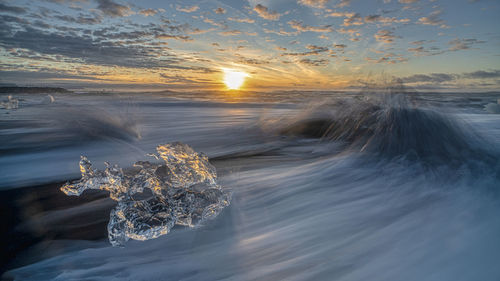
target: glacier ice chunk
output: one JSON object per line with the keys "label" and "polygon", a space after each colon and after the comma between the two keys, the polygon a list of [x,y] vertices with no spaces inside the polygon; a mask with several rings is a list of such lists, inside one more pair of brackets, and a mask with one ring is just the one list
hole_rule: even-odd
{"label": "glacier ice chunk", "polygon": [[159,160],[163,160],[165,164],[155,164],[148,161],[135,162],[133,170],[125,172],[118,166],[107,163],[103,172],[93,168],[91,163],[85,156],[81,157],[80,163],[81,179],[61,186],[61,190],[67,195],[79,196],[84,190],[93,189],[103,190],[110,192],[110,198],[118,202],[117,206],[111,211],[108,226],[108,236],[110,243],[114,246],[120,246],[130,239],[139,240],[153,239],[168,233],[174,225],[197,227],[202,221],[216,217],[224,207],[229,205],[230,193],[220,187],[217,183],[216,169],[208,160],[207,156],[197,153],[189,145],[178,142],[157,146],[157,154],[150,155]]}

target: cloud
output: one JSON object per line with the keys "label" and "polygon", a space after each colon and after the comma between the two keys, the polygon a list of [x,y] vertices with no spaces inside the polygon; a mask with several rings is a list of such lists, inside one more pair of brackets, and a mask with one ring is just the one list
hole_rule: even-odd
{"label": "cloud", "polygon": [[357,13],[352,13],[347,17],[345,18],[343,22],[343,26],[344,26],[363,25],[364,23],[363,18]]}
{"label": "cloud", "polygon": [[335,6],[340,8],[344,7],[349,6],[351,1],[352,0],[340,0],[340,2]]}
{"label": "cloud", "polygon": [[310,26],[304,24],[300,21],[294,20],[290,21],[287,23],[294,29],[300,32],[309,32],[307,31],[314,32],[333,32],[333,27],[332,29],[331,25],[327,25],[318,27]]}
{"label": "cloud", "polygon": [[[129,45],[120,41],[114,42],[109,40],[111,35],[107,31],[93,32],[96,34],[91,37],[92,31],[83,29],[78,32],[46,32],[26,25],[23,30],[17,30],[15,33],[10,30],[0,32],[0,45],[8,49],[23,49],[28,50],[34,54],[53,56],[60,62],[72,62],[85,63],[90,65],[109,66],[117,66],[135,68],[161,68],[186,69],[189,67],[181,65],[185,60],[168,53],[166,49],[153,46],[133,44]],[[150,37],[154,35],[154,32],[139,31],[128,33],[113,33],[118,37],[139,39],[136,37]]]}
{"label": "cloud", "polygon": [[171,84],[171,83],[180,84],[202,84],[206,85],[207,80],[205,79],[196,78],[178,74],[174,74],[160,73],[160,77],[162,78],[163,82]]}
{"label": "cloud", "polygon": [[420,40],[411,42],[409,43],[417,47],[408,48],[407,50],[417,56],[429,56],[442,54],[447,52],[465,50],[470,49],[476,44],[482,44],[487,42],[473,38],[463,39],[458,38],[447,42],[450,46],[449,48],[444,50],[434,46],[432,47],[424,47],[423,44],[435,42],[434,40]]}
{"label": "cloud", "polygon": [[380,63],[393,64],[400,63],[408,61],[408,59],[403,57],[400,55],[392,53],[388,53],[376,59],[368,57],[364,60],[374,63]]}
{"label": "cloud", "polygon": [[299,34],[300,33],[296,31],[294,32],[289,32],[282,29],[281,27],[279,31],[272,30],[265,28],[263,28],[264,33],[270,34],[274,34],[282,36],[295,36]]}
{"label": "cloud", "polygon": [[[410,52],[414,53],[415,56],[427,56],[443,54],[446,51],[444,51],[439,48],[435,47],[425,48],[424,46],[420,46],[420,45],[418,47],[410,48],[406,49]],[[419,42],[421,41],[411,42],[413,43],[417,43],[413,45],[423,44]]]}
{"label": "cloud", "polygon": [[320,46],[309,44],[306,47],[307,49],[319,52],[325,52],[329,50],[327,47]]}
{"label": "cloud", "polygon": [[411,21],[408,18],[398,19],[394,17],[386,17],[379,15],[369,15],[363,18],[359,13],[345,12],[333,12],[326,15],[332,17],[345,17],[343,22],[343,26],[351,26],[362,25],[365,23],[380,23],[386,25],[393,23],[407,23]]}
{"label": "cloud", "polygon": [[227,28],[227,26],[225,24],[216,22],[213,20],[208,18],[204,18],[203,21],[203,22],[211,24],[211,25],[223,28]]}
{"label": "cloud", "polygon": [[98,16],[85,15],[81,14],[77,17],[74,17],[66,15],[57,15],[53,17],[55,18],[64,21],[72,23],[83,24],[98,24],[102,22],[102,17]]}
{"label": "cloud", "polygon": [[413,83],[417,87],[438,88],[443,86],[448,87],[460,87],[462,90],[464,87],[477,88],[484,88],[484,87],[497,90],[500,85],[500,69],[494,70],[480,70],[471,72],[467,72],[459,74],[443,73],[435,73],[427,75],[421,75],[423,74],[409,76],[402,79],[402,81],[407,81],[407,83]]}
{"label": "cloud", "polygon": [[268,20],[271,20],[275,21],[280,19],[281,15],[275,11],[270,11],[267,7],[260,4],[258,4],[254,7],[254,11],[261,17]]}
{"label": "cloud", "polygon": [[228,19],[226,20],[233,21],[241,23],[255,23],[255,20],[248,18],[238,18],[228,17],[230,18],[226,18]]}
{"label": "cloud", "polygon": [[356,15],[356,13],[352,12],[332,12],[325,15],[328,17],[352,17]]}
{"label": "cloud", "polygon": [[424,74],[417,74],[410,76],[402,78],[400,80],[404,83],[440,83],[452,81],[458,78],[458,75],[442,73],[433,73],[428,75]]}
{"label": "cloud", "polygon": [[436,84],[456,81],[460,79],[496,79],[500,78],[500,70],[495,70],[487,71],[482,70],[478,71],[470,72],[460,74],[442,73],[421,74],[417,74],[406,77],[401,78],[401,81],[405,83],[415,83],[432,84]]}
{"label": "cloud", "polygon": [[203,29],[195,28],[190,29],[192,30],[187,31],[186,30],[187,34],[193,35],[204,34],[215,30],[215,28]]}
{"label": "cloud", "polygon": [[361,30],[357,29],[349,29],[341,28],[336,31],[342,34],[348,34],[353,35],[359,32]]}
{"label": "cloud", "polygon": [[377,41],[387,43],[392,43],[396,37],[397,38],[399,37],[395,36],[393,32],[389,30],[379,30],[374,36],[374,37]]}
{"label": "cloud", "polygon": [[330,2],[328,1],[330,0],[299,0],[298,3],[304,5],[315,8],[324,8],[326,3]]}
{"label": "cloud", "polygon": [[219,7],[213,11],[217,14],[225,14],[226,12],[226,10],[224,8],[220,7]]}
{"label": "cloud", "polygon": [[384,24],[397,23],[406,23],[410,22],[410,19],[406,18],[402,19],[398,19],[394,17],[384,17],[380,15],[369,15],[364,18],[364,21],[367,23],[380,23]]}
{"label": "cloud", "polygon": [[226,36],[234,36],[242,34],[243,32],[239,30],[231,30],[227,31],[219,32],[219,35]]}
{"label": "cloud", "polygon": [[157,14],[159,12],[156,10],[152,9],[148,8],[150,9],[144,9],[138,12],[142,15],[147,17],[148,16],[153,16]]}
{"label": "cloud", "polygon": [[421,45],[427,42],[426,40],[420,40],[416,41],[410,42],[410,44],[415,45]]}
{"label": "cloud", "polygon": [[104,13],[106,15],[113,17],[122,17],[131,15],[133,12],[130,8],[130,7],[116,3],[111,0],[97,0],[95,1],[99,4],[98,5],[97,9]]}
{"label": "cloud", "polygon": [[250,65],[263,65],[268,64],[271,62],[268,60],[259,59],[253,58],[248,58],[240,56],[239,57],[238,62],[243,64]]}
{"label": "cloud", "polygon": [[27,59],[31,60],[44,61],[57,62],[58,60],[56,56],[52,55],[41,54],[37,52],[28,49],[14,48],[10,48],[12,49],[8,50],[9,55],[13,56],[17,58]]}
{"label": "cloud", "polygon": [[303,64],[305,64],[311,66],[325,66],[329,64],[329,60],[327,59],[313,59],[305,58],[298,61]]}
{"label": "cloud", "polygon": [[187,13],[191,13],[196,11],[199,10],[199,6],[195,5],[191,6],[183,7],[177,6],[176,10],[179,11]]}
{"label": "cloud", "polygon": [[378,21],[381,17],[380,15],[370,15],[365,17],[365,22],[374,22]]}
{"label": "cloud", "polygon": [[240,35],[242,32],[238,30],[231,30],[227,31],[221,32],[219,34],[223,36],[231,36]]}
{"label": "cloud", "polygon": [[73,3],[78,2],[87,2],[87,0],[44,0],[42,1],[56,3],[61,4],[65,2]]}
{"label": "cloud", "polygon": [[408,48],[408,51],[411,52],[418,54],[416,55],[421,55],[426,54],[426,51],[424,47],[423,46],[419,46],[419,47],[412,48]]}
{"label": "cloud", "polygon": [[311,51],[301,52],[296,52],[292,53],[288,52],[289,53],[283,53],[282,56],[288,56],[297,57],[315,55],[319,55],[322,53],[328,52],[330,48],[310,44],[306,46],[306,48]]}
{"label": "cloud", "polygon": [[38,69],[36,70],[7,70],[9,71],[0,70],[0,76],[7,81],[11,81],[20,80],[23,82],[21,83],[32,82],[28,80],[40,80],[45,81],[48,79],[61,79],[70,80],[68,79],[77,80],[91,80],[98,81],[103,79],[99,79],[101,78],[90,76],[94,74],[82,73],[78,75],[78,74],[65,73],[57,70],[51,69],[46,69],[42,70]]}
{"label": "cloud", "polygon": [[473,45],[485,43],[485,41],[481,41],[477,39],[472,38],[466,39],[460,39],[456,38],[448,43],[452,46],[448,49],[451,51],[455,51],[464,50],[470,49]]}
{"label": "cloud", "polygon": [[464,78],[477,79],[489,79],[500,78],[500,70],[495,70],[491,71],[477,71],[473,72],[465,73],[463,75]]}
{"label": "cloud", "polygon": [[24,8],[15,6],[9,6],[2,3],[0,3],[0,12],[6,12],[18,14],[22,14],[27,12],[28,11]]}
{"label": "cloud", "polygon": [[180,35],[164,34],[158,34],[154,37],[157,39],[166,40],[170,39],[186,41],[192,41],[192,38],[188,36],[184,35]]}
{"label": "cloud", "polygon": [[433,11],[428,17],[423,17],[419,18],[417,23],[421,24],[426,25],[440,26],[442,28],[448,28],[448,26],[444,23],[446,22],[438,17],[441,15],[442,11],[438,10],[435,10],[437,11]]}

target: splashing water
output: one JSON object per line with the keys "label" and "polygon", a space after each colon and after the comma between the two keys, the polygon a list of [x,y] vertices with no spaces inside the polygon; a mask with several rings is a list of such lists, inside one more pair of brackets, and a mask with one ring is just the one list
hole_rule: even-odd
{"label": "splashing water", "polygon": [[318,139],[325,142],[335,142],[343,146],[343,151],[354,151],[372,155],[378,159],[403,159],[416,161],[433,168],[444,165],[454,167],[477,164],[473,160],[477,162],[483,162],[490,166],[494,166],[497,161],[498,153],[473,130],[467,130],[466,124],[451,116],[441,113],[434,109],[410,106],[410,100],[400,95],[382,96],[382,101],[375,98],[359,101],[339,100],[337,104],[324,106],[314,110],[289,119],[271,121],[269,125],[264,123],[264,129],[272,133],[277,131],[279,135],[290,137]]}
{"label": "splashing water", "polygon": [[[110,243],[114,246],[121,246],[130,239],[139,240],[147,240],[156,238],[169,232],[174,225],[197,227],[203,220],[215,218],[223,208],[229,205],[230,194],[219,186],[216,181],[217,177],[215,167],[210,164],[207,157],[194,151],[189,145],[178,142],[156,146],[158,154],[149,155],[166,162],[163,166],[144,161],[135,162],[133,171],[125,172],[116,165],[111,166],[107,162],[105,171],[94,170],[89,160],[83,155],[80,161],[81,179],[74,182],[66,184],[60,188],[67,195],[74,195],[78,196],[84,191],[90,189],[110,191],[110,198],[118,202],[117,206],[111,211],[108,226],[108,235]],[[151,191],[150,195],[146,194],[147,188]]]}

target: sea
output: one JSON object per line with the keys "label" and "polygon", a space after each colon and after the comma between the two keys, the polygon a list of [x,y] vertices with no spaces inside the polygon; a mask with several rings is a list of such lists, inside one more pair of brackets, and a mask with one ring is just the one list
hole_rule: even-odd
{"label": "sea", "polygon": [[[4,225],[2,237],[2,278],[6,280],[404,280],[483,280],[500,281],[500,92],[473,93],[427,92],[396,89],[374,90],[365,89],[357,91],[283,91],[253,92],[245,91],[135,92],[21,93],[0,95],[0,193]],[[155,152],[158,145],[181,142],[206,155],[217,171],[217,184],[231,195],[230,204],[215,217],[194,227],[174,226],[167,235],[143,241],[130,240],[119,248],[109,244],[106,228],[114,203],[103,190],[86,191],[79,197],[66,195],[59,189],[64,183],[80,179],[79,157],[86,156],[96,169],[105,169],[105,161],[129,170],[137,160],[157,161],[147,154]]]}

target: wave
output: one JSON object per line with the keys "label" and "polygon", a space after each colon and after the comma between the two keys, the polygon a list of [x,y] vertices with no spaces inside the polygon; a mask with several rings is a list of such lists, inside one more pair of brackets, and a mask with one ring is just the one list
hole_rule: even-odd
{"label": "wave", "polygon": [[52,113],[45,116],[45,118],[37,120],[12,120],[0,122],[0,130],[6,129],[10,129],[12,133],[0,135],[0,152],[6,154],[25,153],[35,151],[41,151],[66,146],[72,146],[89,142],[104,140],[114,140],[130,142],[141,139],[141,136],[137,122],[132,116],[118,113],[112,113],[107,110],[101,109],[91,109],[69,108],[63,109],[56,107]]}
{"label": "wave", "polygon": [[[62,112],[56,120],[58,120],[59,124],[63,129],[76,135],[80,138],[87,139],[116,139],[127,140],[140,139],[141,137],[139,130],[138,131],[136,120],[127,115],[114,114],[101,110],[68,110]],[[61,118],[63,114],[64,118]]]}
{"label": "wave", "polygon": [[390,159],[401,158],[420,161],[425,164],[459,166],[472,159],[492,164],[496,163],[498,158],[497,152],[487,149],[488,145],[486,141],[460,121],[431,109],[425,109],[410,105],[405,97],[400,96],[382,99],[368,99],[361,101],[344,100],[333,105],[315,107],[296,117],[285,120],[280,120],[276,131],[279,135],[298,138],[315,138],[324,141],[334,141],[344,144],[344,150],[355,151]]}

